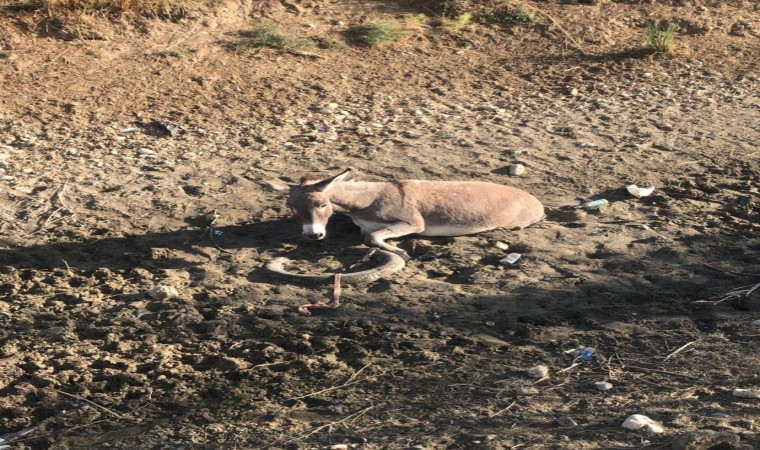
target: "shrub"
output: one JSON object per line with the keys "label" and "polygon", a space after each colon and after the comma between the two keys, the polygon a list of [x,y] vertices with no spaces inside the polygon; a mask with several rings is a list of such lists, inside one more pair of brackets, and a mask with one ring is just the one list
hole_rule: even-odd
{"label": "shrub", "polygon": [[266,47],[278,49],[293,52],[299,52],[313,48],[316,45],[312,41],[295,37],[281,33],[277,28],[271,25],[262,25],[250,30],[246,30],[238,32],[238,36],[244,38],[232,45],[235,49],[242,49]]}
{"label": "shrub", "polygon": [[388,42],[399,40],[409,35],[409,31],[398,22],[390,20],[384,20],[382,21],[377,21],[351,27],[347,32],[349,37],[352,41],[361,45],[372,46],[376,46]]}
{"label": "shrub", "polygon": [[667,23],[667,27],[661,26],[655,23],[650,23],[647,27],[646,35],[647,45],[649,49],[655,52],[666,53],[670,53],[674,48],[675,35],[678,28],[674,23]]}

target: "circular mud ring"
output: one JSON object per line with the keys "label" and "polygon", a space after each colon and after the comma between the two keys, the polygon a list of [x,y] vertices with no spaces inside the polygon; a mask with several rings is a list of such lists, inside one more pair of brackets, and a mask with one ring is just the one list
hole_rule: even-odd
{"label": "circular mud ring", "polygon": [[[364,271],[345,273],[341,273],[341,282],[345,284],[360,284],[369,283],[405,268],[405,262],[402,257],[394,253],[383,250],[379,250],[372,256],[372,260],[378,263],[376,267]],[[316,285],[332,283],[334,280],[334,274],[298,274],[287,271],[284,266],[291,261],[285,257],[278,257],[269,262],[264,266],[264,270],[267,276],[273,280],[303,285]]]}

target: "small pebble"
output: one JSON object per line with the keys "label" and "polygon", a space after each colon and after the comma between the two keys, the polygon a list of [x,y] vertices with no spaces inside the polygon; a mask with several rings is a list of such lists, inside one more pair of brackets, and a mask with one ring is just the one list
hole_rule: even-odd
{"label": "small pebble", "polygon": [[661,433],[665,430],[661,425],[648,417],[644,415],[636,414],[630,416],[623,422],[622,427],[628,429],[634,430],[638,430],[642,429],[649,432],[654,433]]}
{"label": "small pebble", "polygon": [[145,147],[141,148],[138,148],[137,151],[138,154],[144,156],[148,156],[153,155],[156,153],[154,151],[148,148],[143,148]]}
{"label": "small pebble", "polygon": [[760,389],[748,389],[736,388],[733,392],[733,396],[741,398],[760,399]]}
{"label": "small pebble", "polygon": [[349,449],[349,445],[347,444],[335,444],[330,447],[331,450],[347,450]]}
{"label": "small pebble", "polygon": [[536,395],[540,393],[540,392],[537,388],[529,386],[522,386],[517,389],[517,394],[520,395]]}
{"label": "small pebble", "polygon": [[534,378],[543,378],[549,375],[549,369],[547,366],[543,365],[538,365],[528,370],[529,377],[530,376]]}
{"label": "small pebble", "polygon": [[751,321],[751,325],[756,326],[760,326],[760,319],[756,320],[752,322]]}
{"label": "small pebble", "polygon": [[5,181],[9,181],[15,179],[15,176],[5,175],[1,177],[0,176],[0,180]]}
{"label": "small pebble", "polygon": [[160,300],[165,300],[175,298],[179,296],[179,292],[175,287],[166,285],[159,285],[152,288],[149,292],[149,296],[155,299]]}
{"label": "small pebble", "polygon": [[613,388],[613,385],[608,382],[605,381],[601,382],[596,382],[595,385],[596,389],[600,391],[605,391],[609,390]]}
{"label": "small pebble", "polygon": [[574,427],[578,425],[576,421],[569,417],[561,417],[556,420],[557,423],[562,427]]}
{"label": "small pebble", "polygon": [[650,78],[654,75],[653,74],[649,72],[645,72],[644,74],[643,72],[643,77],[646,78]]}

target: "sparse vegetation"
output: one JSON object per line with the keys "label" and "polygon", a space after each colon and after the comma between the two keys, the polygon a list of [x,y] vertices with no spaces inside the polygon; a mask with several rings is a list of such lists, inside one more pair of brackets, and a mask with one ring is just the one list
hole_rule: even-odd
{"label": "sparse vegetation", "polygon": [[449,33],[456,33],[461,31],[467,28],[470,24],[473,16],[469,13],[463,13],[452,19],[446,18],[442,18],[440,25],[441,29]]}
{"label": "sparse vegetation", "polygon": [[294,37],[280,32],[275,26],[269,25],[262,25],[250,30],[239,31],[238,36],[244,39],[232,44],[233,49],[240,50],[265,47],[279,49],[285,51],[297,53],[309,50],[315,47],[315,43],[311,40]]}
{"label": "sparse vegetation", "polygon": [[2,51],[0,51],[0,60],[4,59],[8,59],[10,58],[10,54],[6,52]]}
{"label": "sparse vegetation", "polygon": [[376,21],[361,25],[357,25],[350,28],[347,33],[351,41],[358,44],[368,46],[376,46],[381,44],[398,40],[408,36],[411,32],[397,21],[389,20],[384,20],[380,21]]}
{"label": "sparse vegetation", "polygon": [[163,50],[156,52],[156,56],[164,57],[168,57],[181,58],[197,52],[197,49],[191,48],[180,50]]}
{"label": "sparse vegetation", "polygon": [[214,0],[201,2],[196,0],[36,0],[28,3],[37,10],[44,11],[49,17],[64,16],[72,12],[79,12],[87,14],[101,14],[107,16],[116,17],[126,15],[135,15],[168,19],[178,19],[186,16],[189,11],[202,9],[214,3]]}
{"label": "sparse vegetation", "polygon": [[647,27],[646,36],[647,45],[649,49],[655,52],[665,53],[669,53],[673,51],[675,44],[675,36],[678,28],[676,24],[668,23],[666,27],[651,22]]}
{"label": "sparse vegetation", "polygon": [[441,13],[444,18],[455,18],[464,14],[470,11],[473,3],[469,0],[441,0],[438,5]]}
{"label": "sparse vegetation", "polygon": [[538,22],[538,16],[534,13],[523,3],[517,3],[509,2],[496,9],[490,14],[493,21],[506,25],[528,25]]}

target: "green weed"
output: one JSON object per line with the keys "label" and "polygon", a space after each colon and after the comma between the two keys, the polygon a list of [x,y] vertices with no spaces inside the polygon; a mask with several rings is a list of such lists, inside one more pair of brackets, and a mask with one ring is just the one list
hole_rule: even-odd
{"label": "green weed", "polygon": [[310,40],[295,37],[281,33],[277,28],[271,25],[262,25],[250,30],[241,31],[237,33],[243,39],[231,45],[237,50],[266,47],[278,49],[291,52],[300,52],[311,49],[315,47],[315,43]]}
{"label": "green weed", "polygon": [[512,3],[510,2],[495,10],[491,14],[491,18],[496,22],[506,25],[529,25],[538,22],[539,19],[537,15],[530,11],[530,9],[523,3]]}
{"label": "green weed", "polygon": [[350,28],[346,33],[351,41],[360,45],[371,46],[376,46],[385,43],[399,40],[407,36],[411,33],[398,22],[390,20],[385,20],[381,21],[376,21],[361,25],[357,25]]}
{"label": "green weed", "polygon": [[451,19],[445,17],[441,19],[440,26],[441,29],[449,33],[456,33],[461,31],[467,28],[470,24],[473,16],[469,13],[463,13]]}
{"label": "green weed", "polygon": [[646,35],[646,40],[648,48],[654,52],[667,53],[672,52],[675,46],[675,40],[676,32],[678,28],[676,24],[668,23],[666,28],[655,23],[651,23],[647,26]]}

